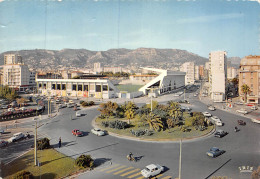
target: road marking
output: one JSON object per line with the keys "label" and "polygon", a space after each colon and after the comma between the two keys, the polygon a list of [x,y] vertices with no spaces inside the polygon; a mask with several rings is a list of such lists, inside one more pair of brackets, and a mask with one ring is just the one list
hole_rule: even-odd
{"label": "road marking", "polygon": [[157,175],[151,179],[155,179],[159,177],[163,176],[163,174],[158,174],[160,175]]}
{"label": "road marking", "polygon": [[129,174],[133,173],[140,170],[141,169],[137,169],[130,171],[119,176],[125,176]]}
{"label": "road marking", "polygon": [[129,167],[124,169],[123,169],[117,172],[113,173],[115,175],[119,174],[123,172],[131,169],[135,167]]}
{"label": "road marking", "polygon": [[169,176],[167,176],[163,178],[161,179],[171,179],[173,177]]}
{"label": "road marking", "polygon": [[119,166],[119,164],[114,164],[116,165],[113,165],[109,167],[104,168],[99,171],[102,171],[109,170],[109,169]]}
{"label": "road marking", "polygon": [[135,177],[142,174],[141,173],[141,172],[134,174],[126,178],[131,178]]}
{"label": "road marking", "polygon": [[106,172],[107,173],[111,173],[115,171],[123,168],[127,166],[121,166],[116,168],[115,168]]}
{"label": "road marking", "polygon": [[138,178],[135,179],[142,179],[146,177],[142,176]]}

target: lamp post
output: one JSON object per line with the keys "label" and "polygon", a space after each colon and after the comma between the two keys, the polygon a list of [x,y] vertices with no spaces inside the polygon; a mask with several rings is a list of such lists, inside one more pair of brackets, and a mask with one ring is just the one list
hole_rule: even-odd
{"label": "lamp post", "polygon": [[37,118],[34,118],[35,122],[35,133],[34,148],[34,160],[35,166],[38,166],[37,155]]}
{"label": "lamp post", "polygon": [[181,162],[182,158],[181,160],[182,150],[182,138],[180,141],[180,149],[179,162],[179,175],[178,179],[181,179]]}
{"label": "lamp post", "polygon": [[152,94],[151,96],[151,113],[153,109],[152,98]]}

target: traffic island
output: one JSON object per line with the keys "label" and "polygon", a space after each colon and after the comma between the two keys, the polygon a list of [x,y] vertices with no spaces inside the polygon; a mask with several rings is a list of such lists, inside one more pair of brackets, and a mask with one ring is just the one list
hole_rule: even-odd
{"label": "traffic island", "polygon": [[2,167],[3,174],[2,178],[12,178],[19,172],[23,171],[27,171],[31,173],[35,178],[59,178],[63,177],[68,176],[81,170],[75,164],[75,160],[71,158],[60,153],[53,149],[46,149],[44,150],[38,151],[38,156],[39,166],[35,166],[34,159],[34,151],[32,150],[8,164],[3,166]]}

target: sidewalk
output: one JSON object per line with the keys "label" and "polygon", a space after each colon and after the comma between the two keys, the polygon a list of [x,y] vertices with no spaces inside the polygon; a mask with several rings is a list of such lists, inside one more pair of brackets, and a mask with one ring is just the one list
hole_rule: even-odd
{"label": "sidewalk", "polygon": [[[231,102],[233,107],[231,108],[226,105],[226,102],[218,103],[215,102],[214,104],[213,100],[209,97],[200,97],[200,101],[205,104],[208,105],[212,105],[216,107],[217,109],[221,110],[238,115],[238,116],[242,116],[251,119],[255,119],[260,117],[260,113],[259,109],[257,110],[252,110],[250,106],[242,105],[238,105],[234,103],[238,101],[235,101]],[[248,114],[244,115],[235,111],[239,109],[244,109],[248,111]]]}

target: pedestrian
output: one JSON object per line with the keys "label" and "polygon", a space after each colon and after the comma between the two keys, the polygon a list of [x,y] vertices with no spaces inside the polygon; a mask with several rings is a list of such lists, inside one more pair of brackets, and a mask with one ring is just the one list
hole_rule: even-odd
{"label": "pedestrian", "polygon": [[59,149],[61,146],[61,136],[59,139]]}

